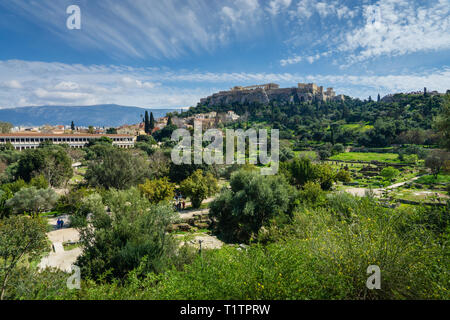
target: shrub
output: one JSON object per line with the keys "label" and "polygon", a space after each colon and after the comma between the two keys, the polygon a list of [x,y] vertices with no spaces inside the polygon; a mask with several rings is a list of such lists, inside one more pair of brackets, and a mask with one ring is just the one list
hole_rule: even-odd
{"label": "shrub", "polygon": [[252,237],[256,237],[258,233],[263,226],[267,226],[272,219],[287,219],[293,203],[294,192],[283,176],[262,176],[256,172],[242,170],[232,174],[230,185],[232,190],[223,189],[220,194],[210,205],[210,215],[217,220],[217,230],[222,237],[228,241],[233,241],[248,242]]}
{"label": "shrub", "polygon": [[189,197],[191,201],[194,208],[199,208],[203,200],[210,196],[214,195],[218,190],[218,182],[210,172],[203,176],[203,170],[196,170],[190,177],[183,181],[180,185],[180,189],[183,195]]}
{"label": "shrub", "polygon": [[392,167],[386,167],[381,170],[380,175],[386,180],[392,181],[394,179],[400,174],[399,170]]}
{"label": "shrub", "polygon": [[321,203],[323,199],[324,201],[324,193],[321,187],[318,183],[309,181],[305,184],[300,192],[300,199],[311,204]]}
{"label": "shrub", "polygon": [[335,177],[337,181],[347,182],[345,183],[347,183],[352,181],[350,173],[348,170],[339,170]]}
{"label": "shrub", "polygon": [[167,229],[174,220],[174,212],[170,205],[151,205],[140,193],[135,187],[125,191],[112,190],[107,193],[104,200],[112,212],[108,214],[98,206],[98,200],[93,199],[98,210],[93,213],[91,224],[80,229],[80,238],[84,253],[77,259],[77,264],[81,269],[81,274],[85,277],[97,280],[103,277],[107,280],[114,278],[121,279],[130,271],[140,266],[142,259],[146,259],[143,267],[145,272],[161,272],[167,267],[170,257],[174,254],[175,244],[172,237],[167,233]]}
{"label": "shrub", "polygon": [[175,185],[169,181],[167,177],[159,179],[151,180],[147,179],[145,183],[138,186],[139,189],[144,196],[152,203],[158,203],[167,200],[171,200],[174,195]]}

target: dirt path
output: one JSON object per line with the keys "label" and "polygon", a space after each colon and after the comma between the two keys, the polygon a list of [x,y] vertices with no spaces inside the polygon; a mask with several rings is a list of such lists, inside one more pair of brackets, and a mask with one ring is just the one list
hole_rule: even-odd
{"label": "dirt path", "polygon": [[[419,179],[419,178],[423,176],[418,176],[409,180],[391,185],[384,188],[380,188],[372,189],[372,192],[378,197],[382,195],[384,191],[388,190],[392,190],[400,187],[406,184],[414,181]],[[345,192],[349,193],[355,196],[360,196],[362,197],[371,189],[367,188],[347,188],[349,189],[345,189]]]}
{"label": "dirt path", "polygon": [[[69,272],[71,269],[71,265],[74,264],[78,257],[82,252],[81,248],[75,248],[71,250],[65,251],[63,245],[64,242],[78,242],[80,237],[79,233],[76,229],[72,228],[65,228],[61,229],[58,229],[47,233],[48,238],[52,243],[52,251],[46,256],[42,259],[39,265],[39,269],[44,269],[48,267],[53,268],[57,268],[63,271]],[[47,220],[50,225],[55,226],[58,218],[51,218]],[[67,224],[68,222],[63,215],[63,219]]]}

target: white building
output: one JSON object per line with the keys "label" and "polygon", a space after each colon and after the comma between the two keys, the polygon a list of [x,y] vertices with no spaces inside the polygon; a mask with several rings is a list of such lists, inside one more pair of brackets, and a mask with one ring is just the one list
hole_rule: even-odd
{"label": "white building", "polygon": [[55,144],[67,144],[74,148],[82,148],[92,140],[98,139],[102,137],[107,137],[113,140],[113,145],[123,148],[131,148],[134,146],[135,138],[129,135],[112,135],[90,134],[52,134],[30,133],[11,133],[7,134],[0,134],[0,144],[11,143],[15,148],[17,150],[33,149],[38,148],[40,143],[46,141],[51,141]]}

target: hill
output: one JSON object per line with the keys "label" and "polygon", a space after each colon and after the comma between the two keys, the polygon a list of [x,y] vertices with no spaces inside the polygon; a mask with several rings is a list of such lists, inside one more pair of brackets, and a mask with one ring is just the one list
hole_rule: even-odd
{"label": "hill", "polygon": [[0,121],[10,122],[15,126],[37,126],[46,124],[53,125],[69,125],[73,120],[76,126],[90,126],[88,125],[99,126],[116,127],[121,125],[138,123],[146,111],[153,112],[155,118],[162,117],[168,112],[176,111],[173,109],[146,109],[135,107],[124,106],[109,104],[111,105],[79,106],[46,106],[24,107],[9,109],[0,109]]}

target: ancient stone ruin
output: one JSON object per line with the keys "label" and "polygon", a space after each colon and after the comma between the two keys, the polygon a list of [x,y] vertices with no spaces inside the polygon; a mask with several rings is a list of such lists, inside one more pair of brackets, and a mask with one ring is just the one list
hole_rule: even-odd
{"label": "ancient stone ruin", "polygon": [[306,84],[304,83],[298,83],[297,87],[287,88],[279,88],[279,85],[274,83],[267,83],[269,84],[246,86],[247,87],[236,86],[228,91],[222,91],[200,100],[200,105],[213,106],[217,106],[238,103],[258,103],[267,104],[271,101],[276,101],[282,103],[288,103],[314,101],[344,101],[344,95],[336,95],[332,87],[324,90],[323,86],[318,86],[313,83]]}

